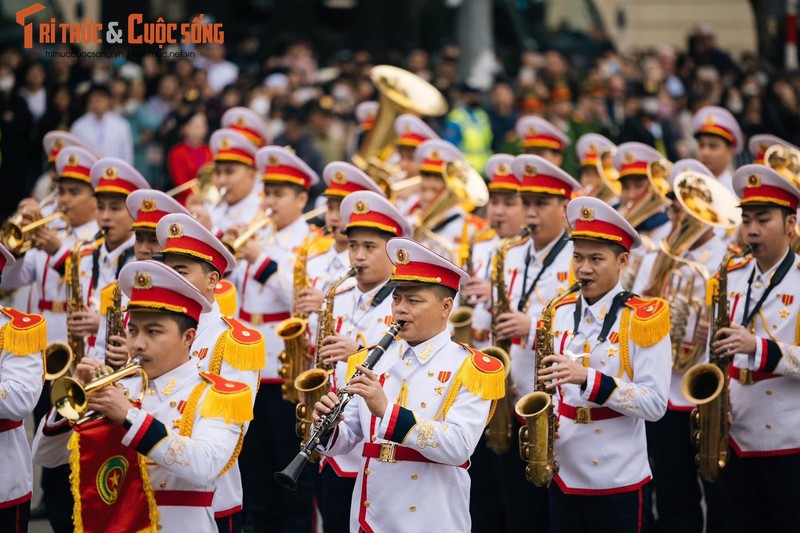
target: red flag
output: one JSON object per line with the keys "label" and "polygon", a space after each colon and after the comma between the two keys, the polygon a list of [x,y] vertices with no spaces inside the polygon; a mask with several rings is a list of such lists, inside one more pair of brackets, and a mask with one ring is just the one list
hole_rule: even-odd
{"label": "red flag", "polygon": [[146,457],[139,455],[136,451],[121,444],[122,439],[126,431],[122,426],[103,418],[76,425],[69,443],[71,473],[70,480],[72,493],[75,501],[73,517],[75,530],[88,533],[119,532],[158,532],[158,512],[153,491],[146,468]]}

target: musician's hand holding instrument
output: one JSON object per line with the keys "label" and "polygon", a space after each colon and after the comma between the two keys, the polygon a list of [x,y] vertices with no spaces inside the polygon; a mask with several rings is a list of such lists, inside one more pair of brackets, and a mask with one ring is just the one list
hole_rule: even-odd
{"label": "musician's hand holding instrument", "polygon": [[82,311],[69,314],[67,320],[67,326],[69,334],[80,335],[92,335],[98,332],[101,319],[100,314],[96,312],[83,310],[85,311]]}
{"label": "musician's hand holding instrument", "polygon": [[325,296],[324,292],[314,288],[309,287],[299,291],[296,297],[296,309],[301,312],[307,315],[313,312],[319,311],[322,307]]}
{"label": "musician's hand holding instrument", "polygon": [[321,346],[317,346],[318,353],[318,357],[323,363],[332,364],[338,361],[346,361],[349,356],[358,350],[356,339],[341,335],[333,335],[325,337]]}
{"label": "musician's hand holding instrument", "polygon": [[129,355],[126,337],[117,335],[110,335],[107,340],[107,343],[105,351],[105,361],[111,366],[115,368],[119,368],[127,364],[129,359]]}
{"label": "musician's hand holding instrument", "polygon": [[542,362],[545,367],[539,370],[538,375],[538,381],[546,383],[545,388],[551,390],[559,386],[570,383],[580,385],[587,381],[588,369],[581,364],[581,362],[562,355],[550,355],[543,358]]}
{"label": "musician's hand holding instrument", "polygon": [[715,353],[721,356],[731,357],[736,354],[743,354],[754,355],[756,351],[756,337],[743,327],[739,326],[733,327],[722,328],[717,331],[712,347]]}
{"label": "musician's hand holding instrument", "polygon": [[532,323],[532,318],[525,313],[517,311],[510,311],[512,312],[503,313],[498,316],[495,331],[498,339],[511,339],[517,337],[522,337],[527,336],[530,330]]}

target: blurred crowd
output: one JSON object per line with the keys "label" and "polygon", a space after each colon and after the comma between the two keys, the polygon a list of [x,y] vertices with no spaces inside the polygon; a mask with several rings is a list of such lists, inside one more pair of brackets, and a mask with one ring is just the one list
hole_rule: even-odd
{"label": "blurred crowd", "polygon": [[[132,162],[155,187],[164,190],[190,179],[211,156],[206,142],[226,108],[247,105],[265,118],[274,144],[290,147],[319,173],[327,162],[349,159],[361,129],[355,113],[358,103],[379,98],[369,78],[370,66],[386,62],[406,68],[434,84],[448,98],[450,113],[429,119],[435,131],[476,157],[470,159],[482,171],[481,161],[493,153],[519,151],[514,126],[519,115],[540,114],[564,130],[573,141],[586,132],[602,133],[616,142],[639,141],[654,146],[672,161],[693,155],[695,147],[690,120],[695,110],[707,104],[725,106],[735,115],[747,136],[768,132],[800,145],[800,72],[785,72],[749,53],[736,58],[719,48],[712,27],[698,26],[688,35],[685,49],[660,46],[620,53],[606,41],[599,43],[595,61],[578,70],[571,58],[555,50],[519,52],[517,65],[488,64],[493,82],[489,87],[475,87],[459,68],[459,47],[450,44],[432,52],[416,48],[403,57],[392,54],[387,57],[362,50],[327,52],[324,62],[309,40],[294,38],[255,65],[252,58],[231,53],[244,47],[209,45],[190,50],[192,57],[169,61],[155,57],[82,60],[63,53],[45,61],[14,47],[0,53],[0,178],[8,194],[3,195],[0,211],[13,212],[19,198],[33,192],[39,196],[48,184],[40,178],[47,162],[40,146],[43,134],[54,129],[69,130],[105,152],[100,156],[118,156]],[[565,170],[577,171],[574,146],[566,153]],[[464,121],[473,122],[467,136]]]}

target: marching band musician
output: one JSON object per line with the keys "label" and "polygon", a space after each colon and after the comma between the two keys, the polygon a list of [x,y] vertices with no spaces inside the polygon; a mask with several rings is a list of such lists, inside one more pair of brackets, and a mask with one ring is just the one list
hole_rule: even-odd
{"label": "marching band musician", "polygon": [[552,531],[641,531],[649,515],[649,483],[651,476],[646,450],[645,421],[658,420],[666,411],[670,376],[669,305],[661,299],[643,299],[623,290],[619,280],[632,248],[641,245],[638,233],[613,208],[595,198],[577,198],[567,206],[567,216],[571,227],[573,244],[572,265],[575,277],[582,283],[580,295],[567,297],[554,310],[551,335],[555,354],[543,354],[537,379],[555,392],[556,410],[560,421],[554,455],[560,467],[549,488]]}
{"label": "marching band musician", "polygon": [[242,467],[246,498],[244,505],[248,520],[252,520],[255,527],[268,531],[284,528],[308,530],[311,526],[312,480],[310,470],[301,479],[301,488],[296,492],[285,491],[273,483],[262,483],[298,452],[299,440],[294,431],[295,405],[282,398],[279,356],[285,344],[276,333],[277,326],[291,315],[295,296],[292,289],[293,262],[299,247],[316,237],[310,230],[302,215],[311,187],[319,182],[317,174],[289,149],[273,146],[260,148],[256,156],[257,166],[263,182],[265,207],[272,210],[273,229],[268,235],[268,247],[262,248],[254,238],[241,248],[242,259],[230,278],[237,287],[240,298],[239,318],[247,327],[258,330],[263,336],[266,347],[266,363],[261,373],[261,385],[258,390],[254,411],[256,419],[249,429],[243,446]]}
{"label": "marching band musician", "polygon": [[[90,171],[97,158],[90,150],[79,146],[65,146],[56,157],[55,165],[57,188],[57,204],[69,222],[69,230],[61,232],[45,227],[38,228],[33,235],[34,248],[13,264],[8,264],[0,283],[1,288],[15,288],[36,282],[39,297],[38,308],[47,323],[48,344],[67,341],[67,286],[64,277],[67,260],[76,241],[90,240],[98,231],[96,200],[91,182]],[[68,489],[69,466],[64,465],[54,470],[46,468],[42,471],[43,500],[49,522],[56,532],[71,530],[72,499]],[[29,203],[20,209],[25,224],[40,218],[37,205]],[[90,271],[81,271],[80,276],[83,281],[90,276]]]}
{"label": "marching band musician", "polygon": [[245,225],[257,217],[262,208],[256,178],[255,157],[257,146],[241,132],[226,127],[215,131],[211,136],[209,143],[212,152],[214,167],[213,182],[222,195],[221,201],[209,215],[204,206],[193,206],[192,210],[197,218],[219,238],[232,226],[239,224]]}
{"label": "marching band musician", "polygon": [[[365,190],[352,193],[341,202],[341,218],[344,232],[348,239],[349,262],[356,270],[356,285],[337,291],[334,297],[333,317],[336,333],[322,339],[322,345],[317,347],[317,361],[335,363],[333,383],[335,389],[341,388],[346,382],[347,357],[361,348],[373,345],[379,341],[391,320],[391,296],[394,286],[390,280],[394,267],[385,252],[386,241],[394,237],[404,237],[412,234],[406,218],[379,193]],[[349,504],[361,460],[360,450],[354,450],[349,453],[326,458],[321,469],[320,508],[326,532],[348,531],[350,522]]]}
{"label": "marching band musician", "polygon": [[330,163],[323,169],[323,179],[327,186],[323,194],[326,199],[325,226],[331,230],[331,244],[327,251],[309,257],[306,269],[312,286],[302,290],[296,295],[298,310],[307,313],[317,312],[321,307],[325,292],[329,284],[345,275],[350,266],[347,235],[343,232],[344,226],[340,213],[340,208],[343,198],[354,192],[367,190],[385,196],[379,186],[363,172],[352,164],[338,161]]}
{"label": "marching band musician", "polygon": [[522,153],[540,156],[556,166],[561,167],[564,159],[564,150],[571,142],[568,136],[560,129],[548,121],[540,117],[529,115],[518,118],[516,125],[516,132],[520,142]]}
{"label": "marching band musician", "polygon": [[239,132],[251,142],[256,148],[260,148],[268,144],[269,136],[266,125],[260,116],[254,111],[249,108],[240,106],[236,106],[229,109],[223,114],[220,120],[220,124],[221,128],[225,128]]}
{"label": "marching band musician", "polygon": [[[23,421],[32,413],[42,390],[44,369],[42,356],[47,344],[46,324],[42,315],[28,315],[9,307],[2,307],[0,311],[0,335],[3,339],[0,351],[0,448],[3,452],[0,458],[0,531],[12,533],[26,533],[28,528],[33,479],[30,449]],[[4,246],[0,245],[0,275],[6,266],[13,265],[16,259]]]}
{"label": "marching band musician", "polygon": [[[576,153],[580,166],[579,180],[582,186],[580,196],[588,196],[599,197],[606,187],[606,182],[600,173],[606,170],[607,165],[613,167],[611,160],[616,147],[614,143],[604,136],[594,133],[587,133],[578,138],[576,145]],[[616,188],[606,193],[612,200],[600,197],[615,207],[618,202],[619,190]]]}
{"label": "marching band musician", "polygon": [[374,126],[380,105],[378,101],[368,100],[370,101],[363,101],[356,105],[354,109],[354,114],[359,127],[357,137],[355,143],[355,153],[361,147],[368,133]]}
{"label": "marching band musician", "polygon": [[[703,488],[701,494],[695,463],[696,448],[685,435],[694,405],[688,402],[681,392],[680,384],[686,368],[678,369],[673,366],[666,414],[649,428],[650,450],[654,475],[655,500],[659,528],[666,532],[705,531],[701,500],[705,498],[706,532],[723,531],[718,485],[702,480]],[[681,257],[685,260],[695,262],[711,274],[717,270],[728,248],[726,241],[715,238],[715,229],[709,226]],[[698,160],[684,159],[675,163],[670,171],[669,180],[673,202],[669,210],[673,225],[683,209],[675,197],[675,180],[682,172],[689,171],[716,179],[712,172]],[[697,315],[693,307],[688,306],[686,337],[683,347],[707,346],[709,325],[707,318]],[[655,262],[661,252],[651,252],[643,258],[640,269],[646,275],[638,276],[632,292],[646,296],[664,297],[648,287]],[[694,283],[689,293],[700,302],[706,302],[706,279],[701,275],[692,276],[690,267],[679,268],[682,283]],[[703,363],[709,360],[705,352],[695,363]],[[690,324],[698,324],[694,329],[689,328]]]}
{"label": "marching band musician", "polygon": [[[166,531],[190,530],[211,533],[216,531],[211,505],[218,478],[236,458],[241,425],[252,418],[252,391],[246,384],[227,380],[211,373],[199,372],[190,354],[190,347],[195,337],[200,314],[211,309],[206,297],[175,271],[156,261],[138,261],[125,265],[120,274],[120,286],[129,299],[128,345],[134,358],[140,358],[149,379],[140,407],[133,405],[120,387],[108,386],[98,389],[89,396],[89,409],[122,426],[125,430],[121,443],[145,456],[150,483],[158,509],[159,529]],[[34,442],[34,454],[36,462],[46,465],[62,464],[68,460],[69,452],[65,443],[73,431],[55,410],[40,427]],[[89,382],[102,363],[93,359],[83,359],[76,370],[75,377],[83,383]],[[122,380],[132,398],[140,395],[141,382],[137,380]]]}
{"label": "marching band musician", "polygon": [[710,347],[717,353],[733,358],[729,367],[732,420],[730,431],[731,454],[727,466],[722,472],[720,481],[725,512],[731,517],[732,531],[794,531],[800,529],[800,509],[795,484],[800,471],[800,435],[797,431],[798,366],[797,341],[799,303],[794,294],[800,281],[799,258],[789,246],[789,238],[794,235],[800,191],[774,170],[760,165],[744,165],[733,174],[733,189],[742,202],[742,237],[752,250],[751,256],[729,266],[728,293],[731,327],[720,329]]}
{"label": "marching band musician", "polygon": [[[460,151],[452,144],[442,139],[426,140],[417,147],[415,154],[421,177],[419,206],[412,219],[417,218],[428,209],[451,193],[444,175],[448,164],[455,161],[463,162],[464,158]],[[461,205],[455,205],[442,214],[443,218],[430,228],[427,238],[423,239],[422,243],[446,257],[451,257],[463,237],[465,223],[474,228],[466,231],[470,235],[486,226],[485,221],[465,212]],[[422,221],[416,220],[414,224],[419,225]]]}
{"label": "marching band musician", "polygon": [[99,160],[91,167],[91,177],[98,206],[98,225],[105,231],[104,238],[90,247],[91,252],[81,256],[81,270],[92,273],[83,288],[87,310],[68,317],[68,330],[73,333],[88,335],[87,354],[91,357],[104,357],[106,344],[104,315],[122,267],[134,258],[134,245],[136,240],[133,229],[134,220],[128,211],[126,201],[131,192],[142,189],[150,189],[148,182],[132,165],[120,159],[108,157]]}
{"label": "marching band musician", "polygon": [[[642,143],[634,142],[620,144],[613,158],[613,165],[619,173],[619,180],[621,184],[620,209],[625,214],[635,213],[637,208],[647,203],[652,190],[652,186],[648,178],[648,166],[652,163],[662,159],[662,155],[655,149]],[[629,268],[634,282],[640,270],[639,265],[645,254],[658,246],[661,241],[669,234],[671,227],[668,216],[665,210],[659,210],[634,227],[642,239],[644,246],[630,254]]]}
{"label": "marching band musician", "polygon": [[[245,383],[253,390],[258,390],[260,373],[265,361],[265,350],[261,334],[256,330],[248,328],[233,317],[224,317],[215,298],[215,290],[221,277],[233,270],[236,264],[233,256],[223,243],[194,219],[186,214],[166,214],[158,223],[156,233],[162,251],[157,257],[189,281],[209,302],[211,309],[200,315],[196,336],[191,347],[191,355],[200,370]],[[231,533],[241,531],[242,526],[241,515],[243,500],[241,476],[237,462],[219,479],[212,506],[219,531]]]}
{"label": "marching band musician", "polygon": [[489,197],[486,212],[489,228],[480,232],[473,237],[474,242],[471,250],[473,271],[468,273],[472,277],[461,292],[462,297],[475,305],[472,326],[472,346],[479,349],[489,345],[489,334],[491,323],[491,312],[489,308],[491,297],[491,270],[492,258],[502,239],[513,237],[519,233],[524,225],[525,216],[520,195],[520,180],[512,170],[514,156],[507,154],[496,154],[487,161],[486,174],[491,178],[488,185]]}
{"label": "marching band musician", "polygon": [[718,180],[730,190],[732,190],[732,166],[736,155],[745,148],[744,143],[744,135],[735,117],[725,108],[714,106],[706,106],[699,109],[692,118],[692,125],[694,136],[697,141],[697,159],[709,168]]}
{"label": "marching band musician", "polygon": [[748,142],[748,150],[754,159],[752,164],[760,164],[769,165],[765,160],[766,151],[773,146],[777,145],[796,150],[800,150],[798,147],[774,135],[768,134],[758,134],[751,136]]}
{"label": "marching band musician", "polygon": [[[153,189],[138,189],[130,194],[126,200],[126,207],[133,222],[132,227],[135,238],[133,247],[134,251],[134,258],[138,261],[152,259],[154,255],[161,251],[161,246],[158,241],[155,230],[159,220],[169,213],[189,213],[177,200],[164,193]],[[111,365],[116,368],[121,367],[129,361],[129,355],[125,337],[115,335],[107,336],[107,321],[101,318],[100,326],[97,336],[95,355],[103,358]],[[121,308],[126,308],[125,295],[121,295]],[[106,314],[101,304],[101,315]]]}
{"label": "marching band musician", "polygon": [[[355,449],[361,451],[362,459],[351,504],[350,531],[425,531],[429,530],[468,531],[470,527],[468,462],[493,409],[492,402],[503,395],[504,383],[503,364],[498,360],[451,341],[446,327],[455,294],[467,277],[466,272],[414,241],[397,237],[386,244],[386,251],[395,267],[392,319],[404,322],[399,341],[391,344],[371,371],[362,365],[367,355],[353,355],[347,365],[364,373],[350,380],[346,386],[357,397],[346,408],[323,452],[332,458]],[[338,401],[338,396],[331,392],[315,405],[314,420],[329,412]]]}
{"label": "marching band musician", "polygon": [[[542,157],[524,154],[516,157],[512,169],[515,175],[522,178],[520,190],[526,225],[530,233],[529,238],[521,239],[508,252],[503,273],[511,310],[496,317],[495,332],[499,339],[511,339],[511,378],[516,388],[510,392],[513,400],[533,389],[535,382],[535,370],[533,345],[536,320],[545,304],[569,287],[572,244],[568,238],[566,214],[565,209],[574,193],[581,185],[566,172]],[[512,441],[508,452],[500,456],[508,489],[508,507],[513,510],[518,505],[532,507],[538,521],[547,524],[547,493],[528,482],[519,467],[517,440],[519,424],[512,421]],[[514,531],[523,526],[524,518],[508,511],[508,531]]]}
{"label": "marching band musician", "polygon": [[[55,130],[45,134],[43,138],[43,145],[44,151],[47,155],[48,168],[47,175],[50,179],[47,190],[51,192],[51,189],[57,193],[57,176],[55,164],[58,153],[64,148],[68,146],[78,146],[91,151],[79,138],[72,134],[64,131]],[[47,216],[58,211],[57,194],[52,201],[45,203],[41,208],[41,212],[42,216]],[[67,226],[63,222],[60,224],[55,224],[51,226],[59,229],[63,229]]]}
{"label": "marching band musician", "polygon": [[[415,156],[416,148],[425,141],[433,139],[440,139],[439,135],[426,123],[420,118],[415,115],[407,114],[401,114],[395,119],[394,128],[396,136],[395,145],[398,161],[398,166],[407,179],[418,176],[420,172],[419,164]],[[411,214],[416,207],[419,200],[419,187],[405,190],[398,194],[397,206],[400,211],[407,215]]]}

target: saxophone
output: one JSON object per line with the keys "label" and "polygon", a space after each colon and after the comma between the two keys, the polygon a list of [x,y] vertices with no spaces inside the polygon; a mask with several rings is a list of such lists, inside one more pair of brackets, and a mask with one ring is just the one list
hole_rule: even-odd
{"label": "saxophone", "polygon": [[[279,374],[283,381],[281,386],[282,396],[284,400],[294,403],[299,402],[299,394],[294,385],[295,380],[305,367],[305,359],[309,353],[309,348],[307,335],[308,329],[308,317],[306,313],[298,312],[295,307],[291,317],[284,320],[277,325],[275,332],[284,342],[284,350],[279,356],[279,361],[282,365]],[[308,238],[298,251],[293,270],[293,289],[295,297],[301,291],[310,287],[311,283],[307,273],[308,255],[313,244],[320,239],[324,238],[330,232],[329,228],[324,228],[320,234],[313,238]]]}
{"label": "saxophone", "polygon": [[487,427],[485,434],[488,448],[497,454],[503,454],[507,452],[510,446],[513,424],[511,411],[514,385],[512,381],[510,372],[511,366],[510,349],[511,339],[498,340],[495,331],[498,317],[504,313],[510,312],[511,308],[504,276],[506,256],[509,250],[525,240],[531,231],[525,227],[517,236],[504,239],[493,259],[493,267],[491,277],[493,289],[492,294],[496,293],[496,297],[492,305],[492,336],[494,345],[486,348],[483,352],[497,358],[503,362],[506,375],[506,395],[497,401],[495,412]]}
{"label": "saxophone", "polygon": [[[106,310],[106,350],[110,343],[109,339],[112,335],[117,336],[124,336],[125,332],[121,306],[121,290],[118,280],[114,286],[111,303]],[[117,371],[118,367],[114,366],[106,359],[105,364]]]}
{"label": "saxophone", "polygon": [[[318,354],[315,358],[315,367],[304,371],[298,375],[294,382],[295,389],[302,395],[302,402],[296,406],[296,432],[299,437],[306,439],[313,424],[311,417],[313,406],[319,399],[330,391],[330,374],[333,370],[332,366],[322,362]],[[317,355],[323,339],[336,334],[334,322],[334,300],[336,292],[343,283],[357,274],[356,268],[350,268],[346,274],[334,282],[327,290],[322,309],[319,314],[316,342]]]}
{"label": "saxophone", "polygon": [[[460,301],[460,306],[451,313],[449,317],[449,321],[453,326],[453,333],[452,337],[455,342],[470,344],[472,340],[472,324],[474,312],[474,304],[470,303],[466,297]],[[489,228],[476,232],[470,237],[468,233],[469,224],[464,223],[462,234],[462,239],[458,251],[458,266],[468,274],[472,275],[474,269],[473,262],[473,250],[475,242],[493,229]]]}
{"label": "saxophone", "polygon": [[[546,487],[558,472],[559,466],[555,458],[554,446],[556,422],[552,397],[553,391],[546,390],[545,383],[537,381],[535,390],[519,399],[515,407],[515,412],[526,420],[526,425],[519,430],[519,448],[521,459],[526,462],[526,478],[537,486]],[[544,367],[543,358],[554,354],[554,339],[552,330],[554,310],[557,304],[581,288],[581,283],[577,282],[562,294],[551,300],[543,310],[536,329],[536,363],[537,375]]]}
{"label": "saxophone", "polygon": [[[92,238],[78,241],[74,244],[69,256],[69,266],[66,272],[65,277],[67,292],[67,313],[68,317],[75,313],[81,312],[85,310],[82,288],[80,278],[80,250],[83,246],[93,243],[103,237],[105,232],[104,230],[100,230]],[[71,352],[71,357],[72,365],[77,364],[85,355],[85,349],[84,336],[76,334],[68,333],[68,345]]]}
{"label": "saxophone", "polygon": [[[728,415],[730,408],[729,390],[727,372],[731,357],[718,355],[710,350],[710,363],[695,365],[685,373],[680,384],[681,391],[686,400],[698,406],[691,412],[690,437],[699,450],[695,460],[700,474],[706,480],[712,482],[717,480],[721,471],[727,464],[729,456],[728,441],[730,426]],[[726,253],[719,268],[718,277],[709,283],[709,293],[711,301],[713,320],[711,326],[710,343],[720,329],[730,327],[730,318],[727,285],[728,265],[731,260],[749,253],[749,246],[742,249],[733,249]]]}

